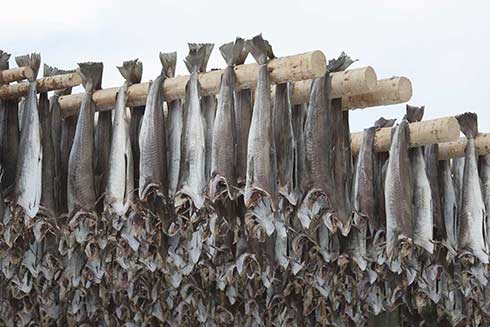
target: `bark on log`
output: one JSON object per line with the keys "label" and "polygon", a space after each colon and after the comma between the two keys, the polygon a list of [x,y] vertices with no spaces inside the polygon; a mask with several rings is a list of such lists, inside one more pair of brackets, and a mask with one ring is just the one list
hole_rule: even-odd
{"label": "bark on log", "polygon": [[31,79],[33,76],[33,72],[31,68],[26,66],[27,67],[21,67],[0,71],[0,84],[6,84],[17,81],[21,81],[27,79]]}
{"label": "bark on log", "polygon": [[[410,147],[415,147],[432,144],[455,141],[460,136],[460,128],[457,120],[453,117],[446,117],[418,122],[409,124],[410,136]],[[382,128],[376,132],[374,148],[376,152],[383,152],[390,151],[392,128]],[[358,154],[362,143],[363,136],[363,132],[351,133],[351,140],[352,152],[354,155]]]}
{"label": "bark on log", "polygon": [[[439,160],[445,160],[460,157],[464,157],[467,141],[466,137],[462,137],[455,141],[439,144]],[[475,143],[478,155],[482,156],[485,155],[490,154],[490,133],[480,133],[475,139]]]}
{"label": "bark on log", "polygon": [[[81,76],[77,73],[70,73],[68,74],[51,76],[42,78],[37,80],[37,92],[39,93],[71,87],[73,87],[81,84]],[[23,83],[8,85],[0,86],[0,99],[13,99],[21,97],[26,95],[29,87],[29,82],[23,82]]]}

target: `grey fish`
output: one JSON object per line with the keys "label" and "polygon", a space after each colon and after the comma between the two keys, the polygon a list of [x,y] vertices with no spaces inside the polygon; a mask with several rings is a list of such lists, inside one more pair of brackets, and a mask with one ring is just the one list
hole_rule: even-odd
{"label": "grey fish", "polygon": [[399,240],[411,240],[413,233],[412,200],[413,189],[408,151],[409,135],[409,123],[405,116],[400,124],[394,128],[389,154],[389,159],[387,163],[386,178],[384,187],[386,200],[386,250],[388,257],[392,257],[398,253]]}
{"label": "grey fish", "polygon": [[[58,211],[56,199],[56,172],[55,149],[52,136],[53,128],[48,96],[47,92],[42,92],[39,97],[39,115],[41,126],[42,163],[42,188],[41,205],[48,210],[54,212]],[[46,76],[46,69],[43,75]]]}
{"label": "grey fish", "polygon": [[461,216],[463,185],[463,180],[465,161],[465,157],[461,157],[459,158],[453,158],[452,161],[451,170],[453,175],[453,179],[456,195],[458,215],[459,218]]}
{"label": "grey fish", "polygon": [[188,55],[185,59],[185,63],[191,75],[186,86],[186,92],[184,104],[184,119],[181,149],[181,157],[178,186],[176,196],[176,207],[180,207],[186,200],[190,200],[197,209],[201,209],[204,206],[205,198],[204,194],[206,186],[205,171],[205,135],[206,135],[203,117],[200,104],[200,84],[198,78],[198,73],[202,64],[203,60],[205,60],[208,46],[203,45],[196,47],[189,46],[190,50]]}
{"label": "grey fish", "polygon": [[468,251],[478,258],[483,263],[489,263],[488,253],[485,253],[487,247],[485,240],[486,227],[485,224],[485,207],[482,194],[481,183],[478,175],[477,158],[475,143],[475,138],[478,134],[477,115],[474,113],[465,113],[460,115],[456,116],[460,125],[461,130],[468,140],[465,153],[465,159],[462,189],[462,200],[460,222],[460,227],[458,241],[458,249],[462,251]]}
{"label": "grey fish", "polygon": [[[426,171],[426,166],[422,147],[409,149],[409,158],[412,170],[413,186],[413,240],[415,244],[423,248],[431,254],[434,248],[433,243],[433,210],[431,186]],[[424,106],[418,107],[407,105],[407,112],[406,116],[409,123],[421,121],[424,113]]]}
{"label": "grey fish", "polygon": [[[105,111],[99,111],[97,114],[97,124],[95,127],[95,168],[94,172],[95,176],[95,185],[97,198],[101,196],[106,189],[107,185],[109,164],[109,157],[111,145],[112,129],[112,110]],[[95,88],[99,90],[99,87]]]}
{"label": "grey fish", "polygon": [[218,99],[218,105],[214,127],[213,135],[211,163],[211,180],[209,183],[209,196],[213,200],[220,196],[222,193],[226,193],[230,199],[234,199],[237,184],[235,168],[237,157],[236,149],[237,137],[235,122],[234,91],[236,80],[236,76],[234,70],[234,66],[240,56],[244,43],[244,39],[238,38],[233,42],[225,44],[220,47],[220,51],[227,64],[221,80],[220,92]]}
{"label": "grey fish", "polygon": [[487,248],[487,252],[490,252],[490,155],[479,156],[479,173],[482,184],[482,193],[484,201],[485,207],[486,217],[485,224],[486,228],[485,232]]}
{"label": "grey fish", "polygon": [[295,191],[295,195],[297,202],[301,199],[302,194],[306,191],[306,187],[309,183],[307,179],[306,168],[305,145],[305,134],[304,130],[308,107],[308,104],[303,104],[299,105],[295,105],[292,110],[292,124],[293,128],[295,145],[294,148],[294,161],[293,182]]}
{"label": "grey fish", "polygon": [[24,128],[22,130],[19,145],[19,155],[17,164],[16,179],[16,192],[17,205],[21,206],[28,217],[33,218],[38,212],[41,198],[42,184],[42,158],[41,135],[37,99],[37,84],[36,80],[40,65],[40,55],[34,53],[30,55],[16,57],[16,61],[19,66],[28,66],[34,71],[33,78],[29,80],[29,88],[23,113],[22,118]]}
{"label": "grey fish", "polygon": [[168,197],[168,181],[166,151],[166,131],[164,118],[163,105],[164,100],[163,95],[163,85],[166,78],[164,68],[169,60],[174,60],[175,53],[160,53],[159,57],[162,65],[162,72],[150,85],[140,132],[139,136],[140,158],[139,197],[143,201],[152,189],[156,189],[157,193],[165,199]]}
{"label": "grey fish", "polygon": [[294,137],[294,132],[292,124],[292,117],[290,100],[289,95],[289,87],[287,83],[276,85],[273,109],[273,119],[274,133],[274,142],[276,151],[277,163],[278,190],[280,194],[292,204],[295,205],[297,201],[293,193],[294,189],[293,183],[295,142]]}
{"label": "grey fish", "polygon": [[89,62],[85,63],[80,63],[78,71],[82,78],[82,84],[85,89],[80,110],[78,116],[75,134],[69,157],[68,166],[67,188],[68,204],[68,209],[70,214],[79,209],[86,211],[92,210],[95,204],[96,198],[94,167],[94,122],[95,104],[92,98],[93,93],[101,83],[103,67],[102,63]]}
{"label": "grey fish", "polygon": [[[18,99],[9,99],[1,100],[0,98],[0,121],[1,127],[0,134],[0,163],[3,168],[3,177],[2,182],[3,190],[6,191],[13,188],[15,183],[17,166],[20,129],[19,122]],[[10,54],[7,53],[0,50],[0,70],[4,70],[9,69],[9,62]]]}
{"label": "grey fish", "polygon": [[441,208],[445,226],[447,246],[455,250],[457,249],[457,240],[459,233],[459,223],[457,205],[456,193],[451,170],[450,160],[439,161],[439,176],[441,200]]}
{"label": "grey fish", "polygon": [[442,212],[442,198],[440,188],[440,180],[439,176],[440,172],[439,165],[439,161],[438,157],[439,155],[438,148],[439,150],[438,144],[433,144],[425,147],[425,151],[424,160],[425,160],[427,176],[429,180],[432,197],[433,210],[434,232],[434,239],[439,240],[446,239],[446,233],[443,215]]}
{"label": "grey fish", "polygon": [[[167,103],[168,115],[168,170],[169,192],[170,196],[174,196],[177,188],[180,167],[181,149],[181,139],[183,123],[183,116],[182,101],[178,99]],[[168,60],[167,65],[164,69],[167,77],[174,77],[176,65],[177,56],[175,52],[175,56],[171,58],[173,60]]]}
{"label": "grey fish", "polygon": [[134,75],[141,75],[142,65],[137,59],[130,61],[125,61],[118,69],[126,80],[117,93],[112,135],[112,139],[109,157],[109,167],[107,185],[105,200],[115,214],[122,216],[126,213],[133,199],[134,183],[134,175],[132,152],[130,138],[129,122],[130,118],[127,114],[126,105],[128,98],[128,88]]}
{"label": "grey fish", "polygon": [[[60,164],[61,168],[60,177],[60,212],[68,212],[67,188],[68,182],[68,174],[69,158],[75,135],[77,123],[77,116],[73,115],[73,116],[64,117],[61,122],[60,157]],[[58,98],[54,98],[53,100],[53,104],[55,100],[56,105],[59,106]]]}
{"label": "grey fish", "polygon": [[[248,89],[235,90],[234,98],[235,100],[235,121],[237,137],[237,158],[236,167],[237,183],[241,188],[245,185],[247,168],[247,157],[248,139],[252,115],[252,91]],[[248,49],[244,47],[239,58],[236,63],[237,65],[244,63],[248,54]]]}
{"label": "grey fish", "polygon": [[270,202],[272,210],[276,210],[277,196],[277,168],[276,168],[272,110],[270,90],[270,79],[267,67],[268,59],[275,57],[268,42],[263,39],[260,34],[252,39],[246,41],[247,48],[259,65],[259,71],[251,124],[249,134],[247,156],[247,172],[244,199],[245,205],[248,207],[254,206],[258,198],[265,196]]}

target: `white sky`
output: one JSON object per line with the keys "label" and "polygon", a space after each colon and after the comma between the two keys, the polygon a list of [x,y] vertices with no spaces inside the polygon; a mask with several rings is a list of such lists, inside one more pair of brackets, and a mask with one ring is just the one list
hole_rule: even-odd
{"label": "white sky", "polygon": [[[417,0],[407,1],[265,1],[172,1],[86,0],[82,1],[40,0],[7,1],[3,0],[0,11],[0,48],[15,55],[31,52],[41,52],[43,62],[62,68],[74,68],[79,61],[102,61],[105,67],[103,87],[119,86],[123,80],[116,68],[124,60],[139,58],[144,64],[143,80],[154,79],[160,70],[158,52],[179,51],[177,73],[186,73],[182,60],[187,53],[187,42],[210,42],[216,44],[208,68],[225,66],[217,48],[222,44],[231,41],[237,36],[248,38],[262,32],[264,37],[269,40],[277,57],[319,49],[330,59],[343,51],[360,60],[355,66],[373,65],[379,78],[401,75],[409,77],[413,83],[414,95],[410,103],[416,105],[426,105],[426,118],[440,117],[473,110],[479,114],[480,131],[490,132],[490,115],[486,97],[490,92],[490,84],[487,79],[490,75],[490,1]],[[369,126],[380,116],[402,118],[405,105],[399,105],[351,112],[351,130],[356,131]],[[10,67],[16,67],[12,59]]]}

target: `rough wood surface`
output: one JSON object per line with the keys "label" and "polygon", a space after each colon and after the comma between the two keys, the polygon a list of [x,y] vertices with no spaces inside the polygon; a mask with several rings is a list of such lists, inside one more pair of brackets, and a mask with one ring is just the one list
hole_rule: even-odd
{"label": "rough wood surface", "polygon": [[[81,76],[77,73],[70,73],[68,74],[51,76],[42,78],[37,80],[37,92],[39,93],[76,86],[81,84]],[[29,86],[29,82],[23,82],[23,83],[8,85],[0,86],[0,99],[7,99],[18,98],[23,96],[27,93]]]}
{"label": "rough wood surface", "polygon": [[[442,118],[417,122],[409,124],[410,136],[410,147],[416,147],[426,145],[453,141],[457,140],[460,134],[460,130],[458,122],[455,117],[445,117]],[[392,128],[382,128],[376,132],[374,148],[376,152],[383,152],[390,151]],[[351,144],[353,154],[358,154],[362,143],[363,136],[363,132],[351,133]]]}
{"label": "rough wood surface", "polygon": [[0,72],[0,84],[6,84],[17,81],[21,81],[27,79],[29,79],[33,77],[33,72],[31,68],[26,66],[27,67],[21,67],[9,69],[1,71]]}
{"label": "rough wood surface", "polygon": [[[466,137],[462,137],[455,141],[439,144],[439,160],[445,160],[460,157],[464,157],[467,141]],[[475,143],[478,155],[485,155],[490,154],[490,133],[480,133],[475,139]]]}

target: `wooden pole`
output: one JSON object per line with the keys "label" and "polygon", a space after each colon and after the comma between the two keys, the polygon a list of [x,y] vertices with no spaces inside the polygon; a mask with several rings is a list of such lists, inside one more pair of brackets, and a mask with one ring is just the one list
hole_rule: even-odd
{"label": "wooden pole", "polygon": [[0,71],[0,84],[7,84],[12,82],[19,81],[27,79],[32,79],[33,77],[33,72],[31,68],[26,66],[27,67],[21,67]]}
{"label": "wooden pole", "polygon": [[[439,144],[439,160],[445,160],[453,158],[461,157],[465,157],[465,151],[467,143],[467,138],[463,137],[455,141]],[[475,143],[477,151],[479,156],[490,154],[490,133],[480,133],[475,139]]]}
{"label": "wooden pole", "polygon": [[[417,122],[409,124],[410,138],[410,147],[415,147],[432,144],[454,141],[459,137],[460,129],[458,122],[455,117],[447,117]],[[376,152],[383,152],[390,151],[392,128],[382,128],[376,132],[374,148]],[[351,141],[352,151],[354,155],[358,154],[362,143],[363,136],[363,132],[351,133]]]}
{"label": "wooden pole", "polygon": [[412,96],[412,85],[410,80],[405,77],[391,77],[393,78],[378,80],[376,87],[372,90],[366,93],[360,94],[355,94],[342,97],[342,106],[343,110],[350,110],[397,104],[408,102]]}
{"label": "wooden pole", "polygon": [[[331,98],[338,98],[351,95],[356,95],[366,93],[374,89],[377,83],[377,76],[375,70],[369,66],[344,71],[340,72],[332,73],[332,89]],[[291,99],[292,104],[300,104],[309,102],[310,92],[312,80],[305,80],[294,83],[292,86]]]}

